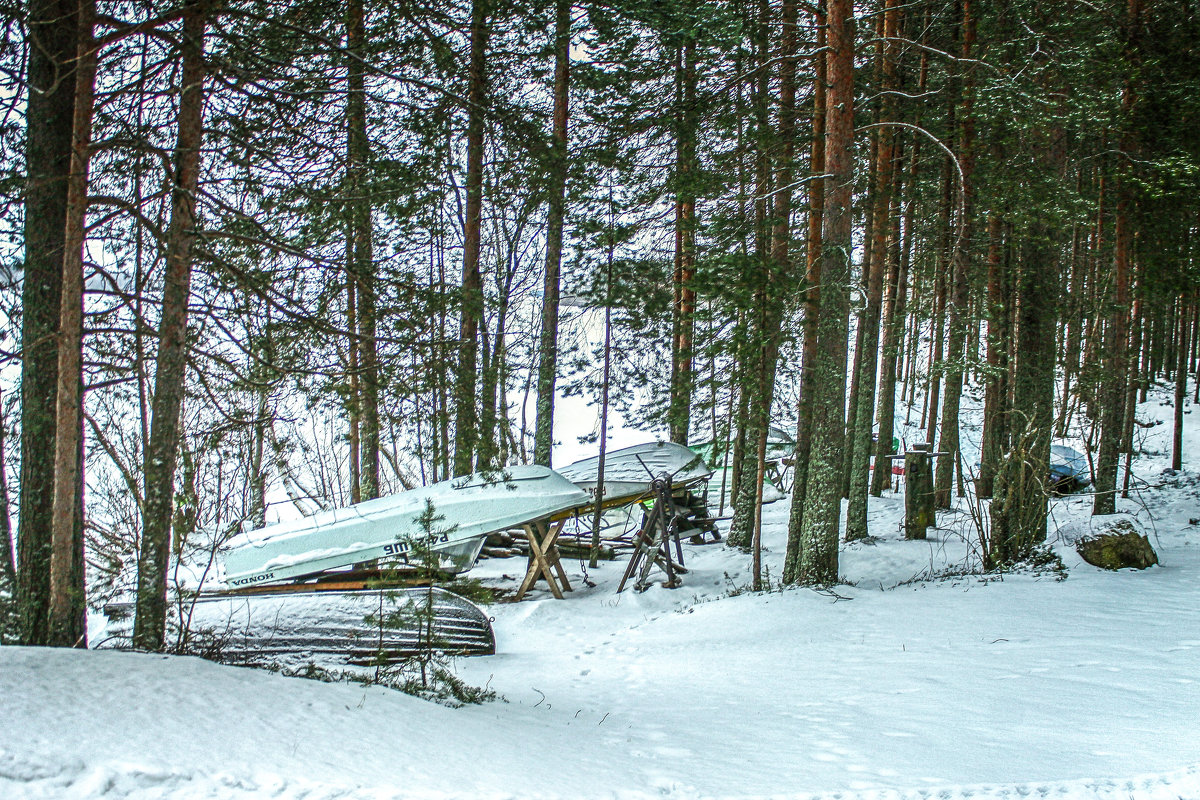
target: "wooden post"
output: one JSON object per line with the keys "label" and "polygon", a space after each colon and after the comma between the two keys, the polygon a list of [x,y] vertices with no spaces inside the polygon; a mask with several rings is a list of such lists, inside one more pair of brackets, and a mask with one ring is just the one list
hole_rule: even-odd
{"label": "wooden post", "polygon": [[905,538],[909,540],[926,539],[926,528],[935,524],[935,515],[931,452],[931,444],[913,444],[904,454],[905,464]]}

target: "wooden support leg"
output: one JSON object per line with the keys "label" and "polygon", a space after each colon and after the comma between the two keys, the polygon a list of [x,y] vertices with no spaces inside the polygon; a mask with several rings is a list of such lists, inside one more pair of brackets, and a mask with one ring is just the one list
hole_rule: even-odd
{"label": "wooden support leg", "polygon": [[622,592],[629,578],[637,571],[641,558],[647,554],[648,543],[653,539],[658,523],[660,512],[657,502],[648,515],[644,517],[642,529],[635,537],[635,548],[618,587],[617,592]]}
{"label": "wooden support leg", "polygon": [[543,549],[549,563],[552,564],[558,576],[563,591],[573,591],[564,568],[561,562],[561,557],[556,543],[565,525],[565,518],[557,523],[544,542]]}
{"label": "wooden support leg", "polygon": [[[536,521],[523,526],[528,538],[530,549],[529,562],[526,575],[515,597],[517,601],[521,600],[538,578],[544,576],[554,597],[563,600],[563,595],[555,576],[555,570],[560,575],[567,590],[571,590],[564,571],[557,557],[557,550],[554,544],[566,521],[562,519],[552,531],[546,521]],[[548,558],[547,550],[551,554]]]}
{"label": "wooden support leg", "polygon": [[[664,513],[660,513],[656,518],[654,528],[650,531],[645,544],[645,560],[642,564],[635,587],[638,591],[644,591],[649,585],[649,575],[656,563],[668,573],[669,581],[673,584],[674,580],[670,567],[670,544],[667,532],[670,524]],[[656,506],[662,505],[662,497]]]}
{"label": "wooden support leg", "polygon": [[536,560],[533,555],[534,542],[537,537],[532,525],[523,526],[530,544],[530,555],[527,567],[527,572],[514,598],[515,601],[520,601],[536,581],[539,575],[539,567]]}
{"label": "wooden support leg", "polygon": [[[677,584],[677,580],[675,576],[674,566],[671,559],[670,548],[670,541],[664,541],[662,547],[662,565],[668,577],[667,586],[673,587]],[[676,543],[678,546],[678,540],[676,536]]]}

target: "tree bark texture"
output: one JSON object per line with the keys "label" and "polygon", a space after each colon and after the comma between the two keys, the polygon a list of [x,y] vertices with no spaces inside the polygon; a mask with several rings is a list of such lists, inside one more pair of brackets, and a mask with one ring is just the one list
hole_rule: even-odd
{"label": "tree bark texture", "polygon": [[[965,344],[970,317],[969,288],[972,278],[969,272],[970,243],[972,239],[974,204],[975,129],[972,104],[974,88],[973,68],[968,66],[961,98],[961,112],[959,116],[959,167],[962,183],[962,202],[959,220],[960,229],[952,246],[952,290],[950,294],[948,345],[948,364],[945,373],[945,392],[939,449],[950,454],[937,459],[934,487],[936,508],[951,507],[951,489],[954,471],[961,458],[960,447],[959,415],[964,376]],[[961,0],[961,55],[964,64],[970,65],[976,36],[976,23],[971,0]]]}
{"label": "tree bark texture", "polygon": [[669,403],[669,425],[671,441],[687,445],[690,431],[690,413],[695,382],[693,349],[696,293],[693,284],[695,270],[696,182],[696,112],[697,70],[695,37],[688,34],[681,48],[679,68],[680,104],[677,123],[676,216],[676,249],[674,331],[672,354],[672,379]]}
{"label": "tree bark texture", "polygon": [[350,504],[362,501],[361,474],[361,368],[358,329],[358,289],[354,274],[354,229],[352,223],[347,225],[346,250],[346,314],[347,342],[346,407],[348,427],[347,433]]}
{"label": "tree bark texture", "polygon": [[484,131],[486,94],[486,56],[488,33],[488,0],[475,0],[472,4],[468,105],[466,192],[459,348],[454,390],[456,408],[453,474],[459,476],[472,472],[475,452],[479,439],[476,390],[477,378],[478,341],[483,315],[484,302],[480,272],[482,212]]}
{"label": "tree bark texture", "polygon": [[534,438],[534,463],[552,467],[553,423],[558,357],[558,343],[560,280],[565,218],[568,159],[568,131],[571,0],[556,0],[554,49],[555,55],[553,124],[549,171],[549,199],[547,213],[547,237],[541,329],[539,347],[535,433]]}
{"label": "tree bark texture", "polygon": [[171,544],[171,530],[177,457],[182,436],[180,419],[186,388],[188,310],[197,222],[196,201],[201,161],[205,91],[204,39],[208,6],[206,0],[188,5],[183,17],[183,33],[180,46],[182,59],[171,205],[171,218],[167,235],[167,248],[150,437],[146,447],[143,533],[138,565],[138,586],[133,633],[133,646],[149,650],[161,649],[165,641],[167,601],[166,583]]}
{"label": "tree bark texture", "polygon": [[813,365],[814,378],[812,434],[807,486],[795,580],[805,584],[827,584],[837,581],[842,461],[845,423],[845,382],[849,317],[850,258],[852,245],[853,133],[853,73],[854,25],[853,4],[848,0],[829,0],[827,7],[828,29],[828,77],[826,160],[826,172],[829,176],[823,212],[822,259],[816,354]]}
{"label": "tree bark texture", "polygon": [[27,74],[29,89],[26,110],[26,154],[27,174],[24,221],[24,279],[22,285],[20,487],[19,492],[17,601],[21,641],[29,645],[48,644],[49,617],[51,526],[54,485],[55,436],[58,372],[58,347],[68,186],[71,163],[76,74],[75,62],[78,33],[78,3],[74,0],[35,0],[28,5],[27,32],[29,43]]}
{"label": "tree bark texture", "polygon": [[774,191],[769,223],[766,260],[755,296],[755,310],[750,322],[750,340],[753,351],[753,400],[747,432],[749,446],[743,457],[741,477],[743,491],[739,491],[734,522],[731,526],[730,543],[742,547],[752,547],[763,475],[759,455],[765,448],[773,402],[784,311],[784,293],[779,288],[789,284],[793,276],[790,254],[793,170],[796,133],[796,96],[798,3],[786,0],[781,9],[778,128],[767,150],[774,165]]}
{"label": "tree bark texture", "polygon": [[1057,246],[1051,229],[1044,222],[1033,222],[1024,234],[1017,285],[1019,316],[1015,349],[1019,353],[1013,378],[1013,403],[1010,418],[1012,441],[996,479],[995,494],[991,506],[990,547],[986,557],[987,567],[1002,566],[1024,557],[1032,546],[1045,540],[1048,503],[1047,476],[1052,432],[1055,377],[1054,349],[1058,293]]}
{"label": "tree bark texture", "polygon": [[[876,181],[873,201],[871,263],[866,289],[866,304],[862,318],[861,354],[855,359],[858,366],[858,394],[848,412],[855,417],[851,447],[848,451],[851,465],[847,512],[846,540],[864,539],[868,536],[867,509],[878,364],[881,310],[884,280],[889,260],[889,236],[892,227],[890,215],[895,166],[896,135],[892,127],[877,128]],[[885,123],[893,120],[895,115],[895,93],[898,83],[898,48],[895,43],[899,28],[899,0],[887,0],[883,17],[882,82],[883,97],[880,118]]]}
{"label": "tree bark texture", "polygon": [[746,412],[739,415],[741,447],[735,481],[734,513],[726,543],[747,550],[752,546],[756,478],[758,474],[756,463],[757,444],[764,432],[770,415],[777,350],[771,351],[771,330],[777,330],[780,321],[774,313],[777,287],[771,287],[772,264],[773,160],[776,138],[770,122],[770,44],[771,10],[768,1],[759,0],[755,33],[757,68],[755,77],[753,106],[756,129],[755,145],[756,179],[754,210],[755,228],[755,260],[749,280],[753,293],[746,315],[746,334],[740,346],[742,400]]}
{"label": "tree bark texture", "polygon": [[350,199],[350,257],[348,265],[356,302],[355,317],[350,323],[357,365],[355,380],[358,396],[355,400],[359,438],[358,458],[360,499],[367,500],[380,496],[380,448],[379,373],[376,330],[377,302],[377,285],[374,262],[371,191],[368,180],[369,144],[364,60],[367,56],[365,16],[362,0],[349,0],[347,16],[347,174]]}
{"label": "tree bark texture", "polygon": [[981,464],[975,491],[979,497],[989,498],[993,496],[994,481],[1003,453],[1007,446],[1006,419],[1003,409],[1008,392],[1008,366],[1009,318],[1007,284],[1007,267],[1002,263],[1004,248],[1004,226],[998,214],[990,214],[988,220],[987,292],[987,320],[984,418],[981,449]]}
{"label": "tree bark texture", "polygon": [[[17,582],[16,565],[13,546],[14,542],[11,520],[9,485],[7,469],[7,421],[2,404],[4,399],[0,396],[0,600],[13,597]],[[0,602],[0,633],[6,630],[14,620],[16,608],[10,604]]]}
{"label": "tree bark texture", "polygon": [[58,341],[58,381],[56,395],[53,499],[51,523],[49,622],[47,645],[86,648],[86,596],[82,562],[82,419],[83,385],[82,358],[85,230],[97,52],[94,40],[95,0],[80,0],[77,14],[76,81],[71,143],[71,166],[68,181],[62,272],[62,287]]}
{"label": "tree bark texture", "polygon": [[[1100,395],[1100,442],[1096,465],[1095,494],[1093,513],[1099,515],[1114,513],[1118,465],[1125,414],[1125,393],[1129,367],[1127,348],[1130,324],[1130,297],[1133,231],[1130,219],[1133,201],[1129,161],[1135,151],[1135,134],[1127,129],[1122,136],[1120,146],[1122,158],[1118,168],[1114,225],[1114,285],[1111,313],[1105,341],[1106,367]],[[1135,34],[1140,20],[1141,0],[1129,0],[1126,34],[1125,52],[1134,70],[1137,51]],[[1122,115],[1128,120],[1137,104],[1137,89],[1132,72],[1126,80],[1122,95]]]}
{"label": "tree bark texture", "polygon": [[[932,340],[927,381],[925,426],[926,424],[926,441],[932,445],[936,442],[941,395],[941,376],[944,366],[943,362],[945,338],[945,317],[952,264],[951,249],[953,243],[951,226],[952,222],[953,168],[948,162],[945,167],[943,176],[939,226],[941,233],[934,278],[934,293],[930,335]],[[954,128],[953,105],[948,126]]]}
{"label": "tree bark texture", "polygon": [[1191,327],[1192,315],[1187,296],[1181,294],[1179,301],[1179,319],[1176,352],[1177,357],[1175,373],[1174,416],[1172,459],[1172,469],[1181,471],[1183,462],[1183,440],[1184,410],[1187,394],[1188,361],[1191,338]]}
{"label": "tree bark texture", "polygon": [[817,29],[817,56],[814,63],[812,136],[810,146],[810,174],[806,236],[806,258],[801,383],[797,414],[797,428],[791,505],[789,511],[789,534],[785,558],[784,581],[796,581],[799,561],[799,549],[808,476],[808,463],[811,449],[813,374],[812,366],[816,358],[821,256],[822,215],[824,206],[825,180],[819,177],[825,172],[825,153],[827,73],[826,45],[827,39],[824,2],[819,2],[814,13],[814,23]]}
{"label": "tree bark texture", "polygon": [[[875,449],[875,463],[871,474],[870,493],[874,496],[881,496],[884,487],[891,485],[891,463],[886,456],[896,453],[893,444],[895,428],[895,399],[898,363],[904,344],[904,322],[906,318],[909,268],[908,242],[901,239],[902,231],[911,231],[914,204],[910,198],[903,211],[905,223],[902,228],[898,212],[893,235],[896,243],[892,251],[885,297],[881,352],[880,382],[877,405],[878,433]],[[915,140],[911,148],[910,162],[915,173],[919,149]],[[901,180],[897,174],[894,202],[899,213]]]}

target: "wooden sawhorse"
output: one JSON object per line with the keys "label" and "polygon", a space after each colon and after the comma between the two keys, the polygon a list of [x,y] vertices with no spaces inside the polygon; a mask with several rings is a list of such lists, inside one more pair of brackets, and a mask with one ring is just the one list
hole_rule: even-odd
{"label": "wooden sawhorse", "polygon": [[522,526],[527,535],[530,551],[526,575],[513,600],[520,601],[540,577],[545,577],[551,592],[556,599],[563,599],[563,591],[573,591],[561,562],[556,542],[563,529],[566,521],[565,517],[555,523],[545,519],[527,523]]}

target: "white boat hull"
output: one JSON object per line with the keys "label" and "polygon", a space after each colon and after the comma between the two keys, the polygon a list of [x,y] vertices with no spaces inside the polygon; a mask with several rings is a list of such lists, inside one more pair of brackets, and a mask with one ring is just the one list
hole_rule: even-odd
{"label": "white boat hull", "polygon": [[[633,500],[643,495],[649,495],[652,481],[665,473],[671,475],[673,485],[677,487],[689,486],[707,478],[712,471],[697,453],[682,445],[669,442],[654,442],[625,448],[606,454],[603,487],[603,499],[607,504],[623,499]],[[597,496],[599,458],[595,457],[575,462],[558,470],[561,474],[593,498]]]}
{"label": "white boat hull", "polygon": [[376,560],[420,564],[425,550],[437,559],[437,569],[455,574],[471,568],[488,533],[511,528],[591,503],[587,494],[545,466],[511,467],[490,475],[476,474],[333,510],[243,534],[241,543],[228,552],[224,560],[226,584],[234,588],[287,581],[341,567]]}

